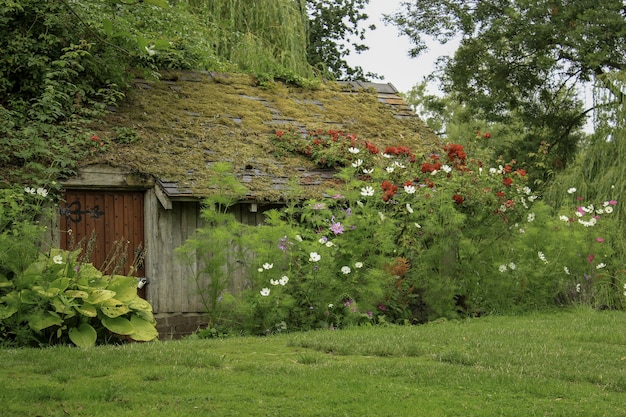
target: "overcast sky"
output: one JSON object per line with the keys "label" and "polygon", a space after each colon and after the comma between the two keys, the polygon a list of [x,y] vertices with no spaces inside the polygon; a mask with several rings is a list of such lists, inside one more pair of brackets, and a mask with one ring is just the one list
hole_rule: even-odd
{"label": "overcast sky", "polygon": [[398,35],[396,26],[386,25],[382,22],[382,14],[390,14],[400,9],[401,0],[371,0],[365,11],[371,19],[363,26],[368,26],[372,23],[376,25],[377,29],[366,33],[366,38],[364,42],[370,49],[362,54],[353,54],[346,59],[351,66],[361,66],[365,72],[372,72],[385,76],[384,82],[392,83],[400,92],[408,92],[414,85],[419,83],[434,70],[434,64],[439,56],[453,54],[457,44],[448,44],[440,47],[436,42],[431,45],[428,53],[422,55],[418,58],[409,58],[408,54],[411,44],[406,37]]}

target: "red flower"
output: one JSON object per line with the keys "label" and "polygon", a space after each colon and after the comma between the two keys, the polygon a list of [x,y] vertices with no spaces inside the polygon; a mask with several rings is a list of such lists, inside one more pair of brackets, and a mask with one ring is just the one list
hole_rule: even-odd
{"label": "red flower", "polygon": [[368,151],[372,154],[377,154],[380,152],[378,148],[373,144],[369,142],[366,142],[366,147]]}
{"label": "red flower", "polygon": [[512,179],[507,177],[502,180],[502,183],[506,186],[511,186],[513,182],[513,180]]}
{"label": "red flower", "polygon": [[483,134],[483,138],[487,139],[491,138],[491,133],[489,132],[487,132]]}
{"label": "red flower", "polygon": [[280,138],[283,136],[284,132],[282,131],[276,131],[276,136]]}
{"label": "red flower", "polygon": [[516,172],[522,177],[526,176],[526,170],[522,169],[518,169]]}
{"label": "red flower", "polygon": [[505,193],[501,191],[500,191],[496,193],[496,196],[499,197],[504,197],[505,195]]}
{"label": "red flower", "polygon": [[460,194],[454,194],[453,196],[453,200],[454,200],[456,204],[461,205],[463,203],[464,199]]}
{"label": "red flower", "polygon": [[592,263],[595,257],[595,255],[593,254],[589,254],[587,258],[588,262],[591,263]]}
{"label": "red flower", "polygon": [[92,141],[96,142],[100,140],[98,136],[94,135],[92,135],[91,138]]}

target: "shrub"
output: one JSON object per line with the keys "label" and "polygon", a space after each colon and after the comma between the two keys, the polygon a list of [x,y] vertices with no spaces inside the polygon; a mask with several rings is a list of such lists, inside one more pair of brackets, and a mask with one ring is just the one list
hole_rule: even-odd
{"label": "shrub", "polygon": [[528,174],[513,161],[496,160],[492,164],[469,156],[461,144],[445,144],[439,152],[417,156],[406,147],[390,147],[381,152],[373,144],[360,141],[355,136],[332,131],[324,132],[315,131],[303,135],[296,132],[277,132],[277,153],[298,153],[309,157],[319,165],[337,167],[342,189],[330,190],[326,199],[292,202],[285,210],[268,212],[266,225],[246,229],[238,243],[246,252],[247,286],[241,294],[229,294],[229,300],[239,300],[239,307],[223,312],[224,317],[235,318],[229,322],[248,332],[260,334],[276,331],[336,327],[383,322],[420,323],[439,318],[515,312],[546,308],[565,303],[584,302],[599,307],[624,308],[624,267],[614,249],[620,240],[613,232],[611,213],[616,200],[609,199],[593,206],[564,206],[562,215],[544,204],[527,184]]}

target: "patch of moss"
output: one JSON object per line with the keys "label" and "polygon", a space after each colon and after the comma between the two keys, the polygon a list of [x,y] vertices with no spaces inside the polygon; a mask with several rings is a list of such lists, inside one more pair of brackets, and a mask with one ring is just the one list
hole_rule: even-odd
{"label": "patch of moss", "polygon": [[[261,200],[284,201],[294,190],[285,184],[299,178],[308,195],[321,195],[326,189],[338,185],[328,176],[303,175],[316,168],[305,157],[287,154],[279,159],[271,155],[275,150],[272,140],[277,130],[299,129],[303,130],[334,129],[357,135],[359,139],[372,142],[382,149],[394,145],[409,146],[414,153],[428,152],[438,147],[439,139],[415,116],[410,116],[381,101],[376,91],[369,89],[355,90],[334,82],[323,83],[315,88],[303,88],[276,82],[260,88],[252,77],[242,74],[220,74],[189,72],[169,73],[161,81],[137,79],[124,104],[108,117],[97,133],[111,143],[110,150],[85,163],[97,162],[129,168],[143,174],[178,182],[183,186],[190,187],[199,197],[220,191],[207,188],[210,163],[218,161],[231,161],[235,175],[242,179],[251,197]],[[111,140],[120,128],[136,131],[137,139],[131,144],[115,143]]]}

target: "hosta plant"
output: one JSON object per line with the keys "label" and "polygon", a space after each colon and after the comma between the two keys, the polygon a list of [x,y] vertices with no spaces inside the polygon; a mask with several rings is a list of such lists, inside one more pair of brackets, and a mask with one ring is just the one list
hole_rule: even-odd
{"label": "hosta plant", "polygon": [[23,345],[40,345],[70,343],[80,347],[88,347],[117,338],[139,341],[149,341],[158,337],[151,305],[137,295],[137,281],[135,277],[113,275],[105,276],[91,264],[76,261],[80,250],[71,252],[54,249],[48,254],[43,254],[27,268],[9,277],[0,274],[0,335],[5,344]]}

